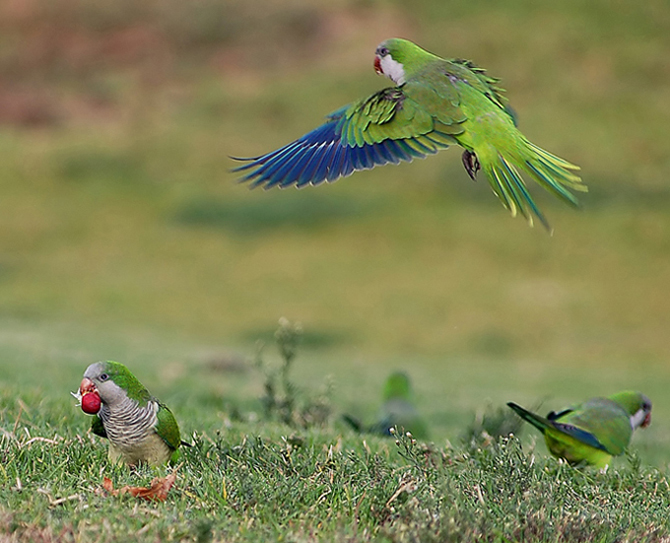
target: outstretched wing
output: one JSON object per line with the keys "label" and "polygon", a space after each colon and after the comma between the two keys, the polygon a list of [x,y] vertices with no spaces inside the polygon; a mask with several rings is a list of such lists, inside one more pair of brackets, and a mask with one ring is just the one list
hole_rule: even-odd
{"label": "outstretched wing", "polygon": [[[258,157],[243,159],[247,163],[232,170],[238,172],[246,172],[241,182],[250,182],[252,187],[264,186],[263,188],[313,185],[347,176],[358,170],[369,169],[379,165],[422,158],[456,143],[453,136],[462,132],[460,124],[466,119],[456,105],[441,109],[442,113],[437,119],[430,107],[426,108],[422,99],[424,94],[432,91],[418,83],[408,83],[402,86],[386,88],[359,102],[342,108],[329,115],[326,123],[291,143],[277,150]],[[439,100],[439,96],[435,95],[432,100]]]}

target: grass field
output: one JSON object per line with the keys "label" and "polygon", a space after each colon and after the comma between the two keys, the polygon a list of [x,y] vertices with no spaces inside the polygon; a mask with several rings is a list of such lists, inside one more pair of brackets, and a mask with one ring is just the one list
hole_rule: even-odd
{"label": "grass field", "polygon": [[[335,1],[322,8],[303,1],[202,1],[195,6],[164,0],[145,6],[126,0],[108,5],[38,0],[0,7],[0,541],[122,541],[140,528],[142,540],[427,540],[649,541],[669,537],[668,506],[670,338],[670,195],[669,8],[659,0],[633,6],[623,2],[567,0],[558,4],[418,1],[409,9],[400,3]],[[584,207],[574,211],[531,187],[555,230],[554,236],[508,216],[482,179],[471,183],[454,148],[424,161],[360,173],[329,186],[299,191],[250,191],[235,183],[230,156],[251,156],[276,148],[316,126],[326,114],[387,84],[372,71],[373,50],[384,37],[405,36],[444,56],[470,58],[502,79],[523,131],[535,143],[580,165],[590,192],[579,197]],[[146,505],[96,494],[105,473],[118,485],[149,482],[152,472],[133,474],[107,465],[102,444],[86,436],[87,419],[70,397],[88,363],[102,359],[119,359],[174,410],[185,434],[199,444],[185,453],[176,486],[165,504]],[[468,448],[461,439],[476,414],[511,401],[549,409],[627,388],[643,390],[654,402],[654,424],[633,437],[633,457],[618,459],[607,475],[573,471],[546,457],[546,447],[529,432],[501,447]],[[261,339],[268,363],[278,363],[272,337],[281,316],[302,323],[304,334],[292,378],[308,397],[326,397],[330,415],[324,424],[298,430],[262,418],[263,375],[251,364]],[[371,421],[379,406],[382,381],[395,368],[411,374],[418,406],[431,428],[429,453],[398,455],[404,444],[353,435],[338,419],[346,411]],[[302,447],[286,441],[297,431]]]}

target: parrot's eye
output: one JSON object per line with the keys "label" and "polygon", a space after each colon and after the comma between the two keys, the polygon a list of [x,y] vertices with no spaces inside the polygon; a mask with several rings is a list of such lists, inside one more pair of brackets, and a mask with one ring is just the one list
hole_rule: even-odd
{"label": "parrot's eye", "polygon": [[377,53],[382,57],[384,57],[389,54],[389,52],[388,48],[384,47],[380,47],[379,49],[378,47]]}
{"label": "parrot's eye", "polygon": [[104,373],[99,376],[100,381],[105,381],[109,379],[109,375],[105,373]]}

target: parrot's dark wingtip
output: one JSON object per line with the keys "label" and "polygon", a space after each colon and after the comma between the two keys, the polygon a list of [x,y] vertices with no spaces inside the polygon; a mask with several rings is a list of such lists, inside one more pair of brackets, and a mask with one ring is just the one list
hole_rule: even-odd
{"label": "parrot's dark wingtip", "polygon": [[256,157],[240,157],[229,155],[228,154],[228,158],[229,158],[236,161],[243,162],[247,162],[256,160],[261,157],[260,156]]}
{"label": "parrot's dark wingtip", "polygon": [[553,237],[554,233],[554,229],[543,215],[537,215],[545,230],[550,237]]}
{"label": "parrot's dark wingtip", "polygon": [[188,448],[193,447],[193,444],[191,443],[189,443],[185,441],[181,441],[181,445],[183,446],[190,447]]}
{"label": "parrot's dark wingtip", "polygon": [[[242,162],[244,163],[227,170],[231,173],[237,173],[245,171],[250,169],[254,167],[257,157],[237,157],[228,155],[228,158],[237,162]],[[246,175],[242,177],[238,180],[238,183],[243,183],[248,181],[254,176],[253,171],[251,175]]]}
{"label": "parrot's dark wingtip", "polygon": [[232,160],[237,162],[241,162],[245,163],[232,169],[231,171],[237,171],[247,169],[253,166],[252,163],[262,157],[261,156],[257,157],[239,157],[228,155],[228,158]]}
{"label": "parrot's dark wingtip", "polygon": [[514,402],[507,402],[507,404],[506,405],[513,410],[518,413],[520,411],[525,411],[525,409],[518,404],[517,404]]}

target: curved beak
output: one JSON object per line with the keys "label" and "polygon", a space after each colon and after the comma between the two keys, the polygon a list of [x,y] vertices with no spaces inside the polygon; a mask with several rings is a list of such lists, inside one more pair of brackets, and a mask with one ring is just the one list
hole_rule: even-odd
{"label": "curved beak", "polygon": [[647,412],[645,417],[641,425],[639,425],[643,428],[645,428],[650,425],[651,421],[651,412]]}
{"label": "curved beak", "polygon": [[84,377],[81,382],[80,386],[79,391],[82,396],[88,393],[96,391],[96,389],[95,385],[92,380],[88,379],[89,378]]}
{"label": "curved beak", "polygon": [[378,74],[383,74],[383,70],[382,72],[380,57],[379,56],[375,56],[374,64],[375,72]]}

